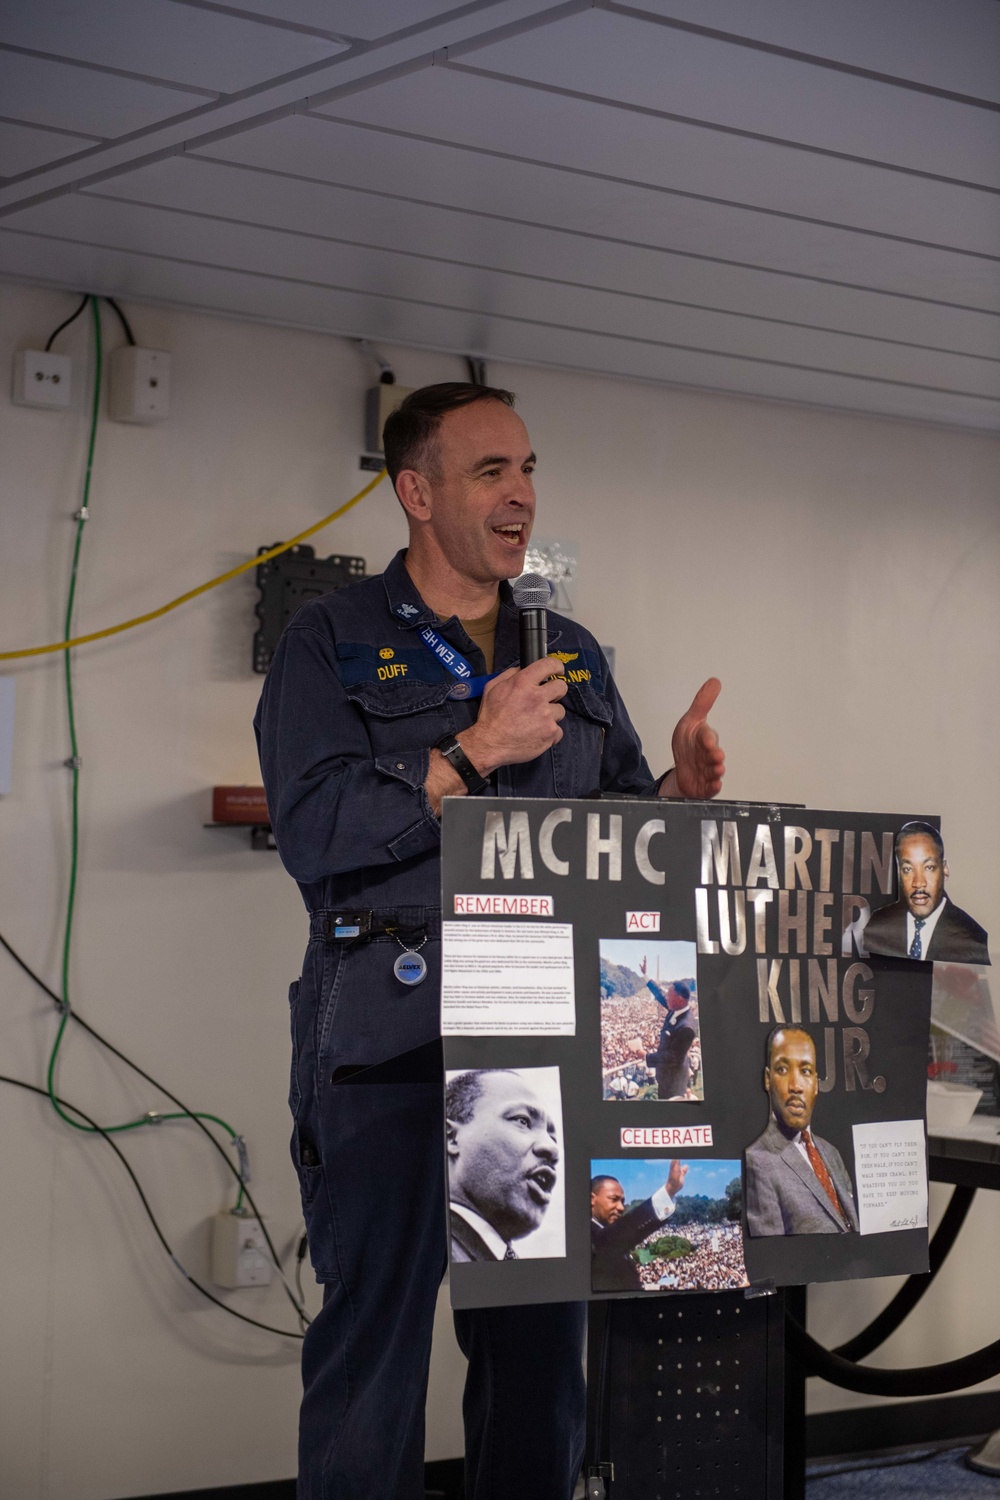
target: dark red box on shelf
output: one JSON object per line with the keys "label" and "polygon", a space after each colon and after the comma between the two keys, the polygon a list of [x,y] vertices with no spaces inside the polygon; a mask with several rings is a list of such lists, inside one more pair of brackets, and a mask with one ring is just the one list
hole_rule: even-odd
{"label": "dark red box on shelf", "polygon": [[217,786],[213,788],[212,817],[215,823],[262,825],[270,823],[264,788],[260,786]]}

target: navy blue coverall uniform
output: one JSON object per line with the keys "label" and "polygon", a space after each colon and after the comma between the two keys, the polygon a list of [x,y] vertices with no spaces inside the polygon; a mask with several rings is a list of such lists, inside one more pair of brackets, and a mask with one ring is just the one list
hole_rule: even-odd
{"label": "navy blue coverall uniform", "polygon": [[[431,748],[446,734],[469,728],[479,709],[421,639],[416,627],[430,623],[483,674],[485,658],[455,618],[440,624],[414,588],[400,551],[385,572],[303,605],[283,633],[254,719],[273,829],[283,864],[299,884],[311,921],[301,978],[291,985],[293,1159],[299,1179],[312,1263],[326,1297],[304,1340],[298,1493],[301,1500],[415,1500],[423,1495],[424,1406],[433,1314],[447,1255],[440,1030],[440,825],[424,790]],[[583,1459],[585,1405],[581,1363],[584,1305],[564,1304],[457,1312],[455,1332],[469,1363],[464,1402],[468,1500],[569,1500]],[[595,638],[571,620],[550,613],[549,647],[561,655],[569,683],[562,741],[530,763],[499,768],[493,779],[494,795],[571,798],[603,790],[649,795],[656,785]],[[518,665],[518,617],[508,585],[501,583],[494,670]],[[424,983],[407,988],[392,973],[401,943],[391,927],[420,949],[429,967]],[[343,928],[360,927],[357,937],[336,937]]]}

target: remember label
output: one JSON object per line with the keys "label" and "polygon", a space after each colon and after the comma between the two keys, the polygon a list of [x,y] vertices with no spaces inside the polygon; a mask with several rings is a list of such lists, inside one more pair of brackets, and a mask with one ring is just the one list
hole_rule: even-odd
{"label": "remember label", "polygon": [[477,894],[456,894],[454,898],[454,915],[539,916],[552,917],[554,913],[554,901],[550,895],[531,895],[481,893]]}

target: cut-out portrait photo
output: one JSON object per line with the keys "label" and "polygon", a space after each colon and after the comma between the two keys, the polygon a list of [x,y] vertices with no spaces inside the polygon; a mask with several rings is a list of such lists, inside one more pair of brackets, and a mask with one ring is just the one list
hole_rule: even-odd
{"label": "cut-out portrait photo", "polygon": [[813,1116],[818,1096],[819,1084],[815,1044],[808,1031],[794,1025],[776,1027],[768,1037],[764,1084],[770,1107],[766,1129],[745,1151],[745,1172],[747,1227],[751,1237],[846,1233],[858,1230],[858,1217],[850,1174],[836,1147],[813,1131]]}
{"label": "cut-out portrait photo", "polygon": [[940,832],[927,822],[913,821],[902,826],[895,838],[895,851],[899,888],[899,900],[874,912],[866,925],[863,941],[869,954],[924,960],[990,964],[987,933],[974,918],[953,903],[944,887],[950,873]]}

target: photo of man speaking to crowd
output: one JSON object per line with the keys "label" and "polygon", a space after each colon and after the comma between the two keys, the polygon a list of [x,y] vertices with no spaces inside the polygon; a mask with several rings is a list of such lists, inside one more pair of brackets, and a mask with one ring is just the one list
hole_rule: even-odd
{"label": "photo of man speaking to crowd", "polygon": [[602,1095],[606,1101],[704,1101],[697,980],[696,944],[690,942],[637,939],[600,939]]}
{"label": "photo of man speaking to crowd", "polygon": [[741,1173],[739,1161],[710,1159],[693,1161],[608,1159],[591,1161],[592,1291],[722,1291],[748,1286],[743,1250]]}

